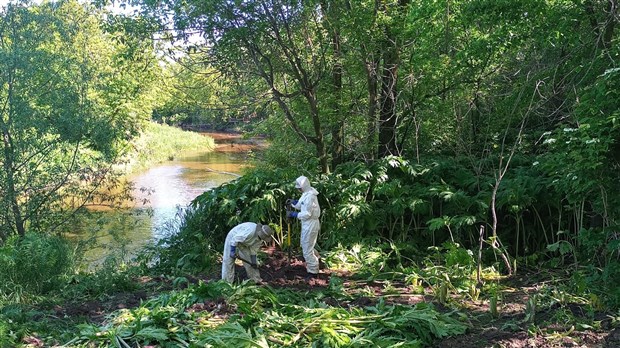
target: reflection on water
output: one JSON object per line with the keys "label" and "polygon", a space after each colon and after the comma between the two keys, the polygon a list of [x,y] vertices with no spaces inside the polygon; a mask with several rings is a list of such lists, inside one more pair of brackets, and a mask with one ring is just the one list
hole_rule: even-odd
{"label": "reflection on water", "polygon": [[206,191],[236,178],[247,164],[246,153],[220,152],[185,154],[172,161],[155,166],[143,172],[132,175],[129,179],[135,185],[132,194],[136,201],[136,207],[127,214],[100,211],[95,213],[95,217],[83,222],[82,226],[76,226],[83,236],[89,235],[89,228],[93,233],[96,229],[96,247],[86,254],[86,262],[90,264],[98,264],[120,244],[113,242],[113,235],[122,240],[130,254],[151,241],[157,241],[163,237],[177,232],[176,216],[196,197]]}

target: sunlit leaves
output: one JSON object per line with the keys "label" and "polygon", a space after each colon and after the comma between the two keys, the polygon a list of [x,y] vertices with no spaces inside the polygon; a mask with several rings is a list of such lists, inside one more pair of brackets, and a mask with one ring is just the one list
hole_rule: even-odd
{"label": "sunlit leaves", "polygon": [[[339,243],[353,243],[364,238],[385,238],[403,241],[426,239],[419,231],[430,222],[432,231],[443,231],[440,227],[434,228],[436,215],[441,212],[446,220],[441,227],[449,227],[457,239],[477,232],[473,224],[485,216],[487,204],[484,195],[479,198],[477,192],[467,192],[463,189],[455,189],[436,176],[443,176],[443,170],[452,175],[450,168],[434,165],[427,166],[411,165],[401,158],[393,157],[370,165],[350,164],[341,166],[336,173],[310,178],[313,185],[320,193],[318,197],[322,208],[320,246],[325,247]],[[284,201],[288,198],[296,198],[291,185],[296,174],[280,170],[256,170],[252,173],[201,195],[192,204],[198,210],[190,218],[199,220],[200,224],[189,223],[201,226],[199,231],[186,230],[180,233],[199,234],[222,241],[228,230],[238,223],[246,221],[279,224],[281,215],[284,211]],[[471,178],[465,174],[454,178],[445,176],[454,186],[470,184],[457,181],[459,177]]]}
{"label": "sunlit leaves", "polygon": [[545,145],[550,150],[541,156],[537,166],[549,176],[550,180],[548,186],[552,187],[565,194],[570,203],[575,204],[584,199],[590,199],[600,208],[609,204],[600,200],[602,187],[607,191],[619,189],[617,175],[611,174],[608,170],[610,163],[617,163],[617,146],[616,141],[620,128],[614,119],[620,109],[618,90],[620,86],[620,74],[615,70],[610,70],[597,80],[596,84],[585,90],[580,104],[576,111],[579,122],[578,127],[564,127],[555,131],[544,134]]}
{"label": "sunlit leaves", "polygon": [[[0,186],[3,207],[13,206],[13,209],[2,209],[2,230],[0,235],[17,233],[24,234],[26,226],[33,231],[50,232],[65,221],[72,212],[89,200],[94,193],[100,191],[104,181],[111,177],[110,165],[124,153],[129,140],[136,134],[150,114],[153,98],[149,95],[157,66],[154,62],[152,49],[145,40],[138,48],[126,42],[122,44],[111,39],[110,35],[102,30],[102,21],[89,6],[71,0],[26,6],[10,4],[0,14],[3,24],[0,28],[0,72],[0,129],[4,139],[0,161],[3,168]],[[134,52],[129,60],[123,56],[129,49]]]}
{"label": "sunlit leaves", "polygon": [[371,211],[369,205],[365,203],[359,204],[355,204],[350,203],[344,204],[339,206],[340,210],[338,212],[339,217],[344,220],[358,217],[365,213],[369,213]]}
{"label": "sunlit leaves", "polygon": [[269,345],[264,336],[261,336],[254,338],[250,330],[247,330],[237,322],[227,323],[218,327],[214,330],[208,332],[197,341],[200,346],[211,347],[233,346],[243,348],[267,348]]}
{"label": "sunlit leaves", "polygon": [[[338,306],[331,306],[322,300],[329,295],[330,289],[308,293],[293,292],[287,289],[280,290],[244,284],[221,293],[213,292],[214,297],[221,298],[227,294],[226,305],[230,308],[242,301],[248,304],[263,303],[263,308],[249,307],[230,313],[225,322],[210,326],[202,324],[210,321],[217,324],[216,313],[208,311],[189,311],[186,306],[176,307],[164,304],[172,302],[155,299],[135,309],[118,311],[112,315],[109,322],[99,327],[95,325],[83,325],[79,336],[71,344],[114,344],[121,341],[135,345],[157,344],[163,347],[181,346],[194,346],[218,347],[230,345],[237,347],[263,347],[282,346],[305,347],[320,342],[330,347],[360,347],[369,345],[375,347],[421,347],[432,343],[434,339],[461,334],[467,327],[449,315],[438,313],[431,305],[423,304],[413,306],[387,305],[380,303],[375,306],[345,308]],[[207,287],[216,290],[218,281],[214,284],[200,284],[176,293],[178,297],[201,299],[196,293]]]}

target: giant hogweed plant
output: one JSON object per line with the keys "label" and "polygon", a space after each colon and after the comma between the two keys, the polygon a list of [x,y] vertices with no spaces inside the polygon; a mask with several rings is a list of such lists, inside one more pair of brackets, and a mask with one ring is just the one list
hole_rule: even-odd
{"label": "giant hogweed plant", "polygon": [[[421,241],[427,238],[425,234],[429,220],[438,216],[476,216],[468,220],[469,224],[458,224],[453,227],[455,231],[461,232],[475,221],[483,217],[485,205],[481,199],[474,194],[465,192],[440,178],[442,166],[437,163],[425,165],[413,165],[403,158],[395,157],[388,157],[369,165],[357,163],[338,167],[334,175],[322,183],[328,192],[335,196],[331,199],[334,209],[326,212],[327,216],[324,222],[335,236],[345,236],[354,242],[364,238],[384,238],[388,240],[402,242]],[[439,243],[446,237],[442,235],[436,239]],[[343,242],[342,238],[334,242]]]}
{"label": "giant hogweed plant", "polygon": [[[66,343],[65,347],[87,347],[95,345],[139,346],[154,345],[165,347],[221,346],[230,345],[237,347],[310,347],[318,345],[333,347],[367,346],[380,347],[392,347],[396,346],[419,347],[429,346],[434,340],[464,333],[467,327],[449,314],[441,314],[429,304],[423,303],[414,306],[388,305],[380,301],[376,305],[345,308],[328,304],[324,299],[333,298],[332,287],[323,291],[303,292],[282,289],[278,290],[247,284],[231,286],[222,282],[212,282],[198,284],[147,301],[138,308],[114,312],[103,325],[91,324],[81,325],[78,336]],[[203,306],[214,301],[229,310],[223,314],[216,308],[209,310]]]}
{"label": "giant hogweed plant", "polygon": [[[488,208],[493,179],[474,174],[456,160],[446,159],[422,165],[411,163],[400,157],[387,157],[371,164],[351,162],[341,165],[331,174],[309,175],[312,184],[320,193],[318,197],[322,210],[319,247],[327,249],[340,244],[347,246],[366,240],[381,240],[412,245],[422,248],[440,245],[447,240],[471,248],[479,244],[479,225],[488,225]],[[228,230],[240,222],[251,221],[271,224],[281,237],[286,225],[284,201],[289,198],[299,198],[299,193],[293,186],[294,178],[301,174],[288,169],[268,170],[257,169],[236,180],[204,193],[193,201],[179,234],[163,242],[169,246],[166,257],[172,265],[183,257],[183,264],[207,261],[205,255],[217,255]],[[501,239],[509,241],[507,248],[514,246],[514,231],[518,228],[517,240],[523,243],[517,249],[533,251],[540,247],[530,247],[539,241],[528,232],[534,224],[524,217],[531,211],[544,211],[536,206],[544,191],[531,189],[536,186],[534,180],[523,189],[522,183],[527,182],[514,175],[540,175],[538,170],[511,171],[503,181],[498,194],[498,210],[504,217],[513,216],[517,224],[505,218],[500,219]],[[548,226],[548,219],[541,214],[533,221],[540,226]],[[293,232],[298,233],[298,227],[294,225]],[[550,236],[552,228],[543,235]]]}
{"label": "giant hogweed plant", "polygon": [[161,247],[152,256],[159,266],[173,270],[200,271],[207,270],[209,266],[216,264],[215,259],[222,247],[226,235],[231,228],[240,223],[249,221],[272,225],[277,230],[281,230],[280,222],[284,213],[284,203],[288,197],[293,197],[293,185],[294,175],[283,170],[277,171],[264,171],[256,170],[235,180],[203,193],[194,200],[186,211],[177,234],[164,239],[160,243]]}

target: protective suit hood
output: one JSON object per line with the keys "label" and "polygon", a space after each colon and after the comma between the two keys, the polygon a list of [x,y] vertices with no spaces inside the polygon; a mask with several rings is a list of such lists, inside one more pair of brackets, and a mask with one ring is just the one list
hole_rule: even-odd
{"label": "protective suit hood", "polygon": [[301,176],[297,178],[295,182],[295,186],[296,188],[300,188],[304,193],[308,192],[314,194],[314,195],[318,195],[319,193],[316,189],[311,186],[308,178],[304,176]]}

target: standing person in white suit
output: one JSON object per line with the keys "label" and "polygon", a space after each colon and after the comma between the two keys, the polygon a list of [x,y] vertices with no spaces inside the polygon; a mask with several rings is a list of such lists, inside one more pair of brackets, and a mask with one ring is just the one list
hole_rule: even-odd
{"label": "standing person in white suit", "polygon": [[301,191],[302,195],[299,200],[292,201],[292,207],[300,212],[292,211],[286,214],[291,218],[298,218],[301,222],[301,232],[300,241],[306,265],[307,273],[306,280],[313,278],[317,278],[319,273],[319,262],[318,253],[315,249],[317,239],[320,229],[320,224],[319,220],[321,212],[317,197],[319,193],[316,189],[311,186],[308,178],[304,176],[299,176],[295,182],[295,187]]}
{"label": "standing person in white suit", "polygon": [[258,283],[262,282],[259,271],[257,267],[257,253],[262,243],[270,240],[273,234],[273,230],[268,225],[264,225],[251,222],[246,222],[238,225],[231,229],[227,235],[223,252],[222,269],[222,279],[232,283],[235,275],[235,260],[238,256],[242,261],[248,276],[248,278]]}

